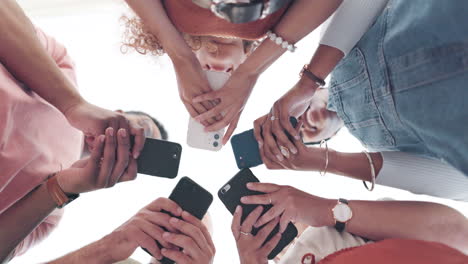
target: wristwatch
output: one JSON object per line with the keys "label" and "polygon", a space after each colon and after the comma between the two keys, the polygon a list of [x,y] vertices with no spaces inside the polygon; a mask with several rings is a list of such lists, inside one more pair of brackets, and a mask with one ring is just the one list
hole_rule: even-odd
{"label": "wristwatch", "polygon": [[340,198],[337,203],[335,207],[332,209],[334,220],[335,218],[335,229],[339,232],[345,231],[346,223],[351,220],[352,216],[353,216],[352,211],[348,204],[348,202],[346,199]]}
{"label": "wristwatch", "polygon": [[56,203],[58,208],[63,208],[63,207],[79,197],[79,194],[68,194],[63,191],[58,182],[56,175],[56,173],[50,175],[48,179],[46,184],[48,192],[51,197],[55,202]]}

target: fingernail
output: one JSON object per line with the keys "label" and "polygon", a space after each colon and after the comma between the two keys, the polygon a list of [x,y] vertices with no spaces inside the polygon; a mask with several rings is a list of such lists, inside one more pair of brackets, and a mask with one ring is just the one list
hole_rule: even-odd
{"label": "fingernail", "polygon": [[259,148],[261,148],[263,146],[263,142],[262,141],[258,141]]}
{"label": "fingernail", "polygon": [[241,208],[239,205],[236,207],[235,213],[239,213]]}
{"label": "fingernail", "polygon": [[111,126],[108,130],[109,131],[109,135],[112,136],[114,135],[114,130]]}
{"label": "fingernail", "polygon": [[297,149],[293,147],[293,149],[292,147],[290,151],[294,154],[297,154],[298,152],[298,150]]}
{"label": "fingernail", "polygon": [[286,148],[282,148],[281,151],[281,152],[283,155],[284,156],[288,158],[289,158],[289,152]]}
{"label": "fingernail", "polygon": [[121,132],[121,136],[125,138],[127,135],[127,131],[124,129],[119,129],[121,130],[120,134]]}
{"label": "fingernail", "polygon": [[247,203],[247,198],[246,197],[242,197],[241,200],[241,202],[245,203],[246,201]]}
{"label": "fingernail", "polygon": [[248,184],[247,182],[247,187],[250,188],[254,186],[254,184],[250,182]]}
{"label": "fingernail", "polygon": [[283,161],[284,160],[283,156],[278,154],[277,156],[276,154],[276,158],[280,161]]}
{"label": "fingernail", "polygon": [[139,153],[138,151],[134,153],[133,158],[136,159],[139,157],[140,153],[140,151]]}
{"label": "fingernail", "polygon": [[180,215],[182,215],[183,211],[181,208],[178,208],[177,210],[177,214]]}
{"label": "fingernail", "polygon": [[297,134],[294,138],[297,140],[300,140],[300,136],[298,135]]}
{"label": "fingernail", "polygon": [[177,224],[179,221],[179,219],[173,217],[173,218],[170,219],[170,222],[174,224]]}
{"label": "fingernail", "polygon": [[105,136],[103,135],[101,135],[99,139],[101,143],[105,141]]}
{"label": "fingernail", "polygon": [[164,232],[163,235],[164,238],[168,238],[170,235],[170,233],[168,232]]}

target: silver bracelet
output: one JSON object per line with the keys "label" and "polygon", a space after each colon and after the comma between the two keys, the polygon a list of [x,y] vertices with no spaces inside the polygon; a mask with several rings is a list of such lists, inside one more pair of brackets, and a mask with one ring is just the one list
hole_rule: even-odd
{"label": "silver bracelet", "polygon": [[285,40],[281,37],[277,35],[277,34],[270,30],[270,31],[267,32],[267,37],[272,41],[283,48],[286,49],[291,52],[296,52],[294,51],[298,48],[293,44],[290,44],[289,42]]}
{"label": "silver bracelet", "polygon": [[366,189],[371,192],[372,191],[373,191],[375,186],[376,180],[375,167],[372,159],[370,155],[367,151],[363,151],[363,152],[366,156],[368,160],[370,165],[372,181],[371,182],[372,184],[370,188],[367,185],[366,181],[363,181],[363,183]]}
{"label": "silver bracelet", "polygon": [[329,152],[328,145],[326,140],[322,140],[320,143],[319,147],[322,148],[323,143],[325,146],[326,151],[325,156],[325,166],[323,172],[320,169],[319,173],[321,176],[325,176],[326,175],[329,163]]}

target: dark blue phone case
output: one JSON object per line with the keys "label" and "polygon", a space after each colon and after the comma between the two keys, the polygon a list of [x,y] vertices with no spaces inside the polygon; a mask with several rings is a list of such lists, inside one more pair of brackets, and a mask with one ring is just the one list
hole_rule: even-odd
{"label": "dark blue phone case", "polygon": [[[258,143],[254,135],[254,130],[252,129],[233,136],[231,140],[231,144],[238,168],[240,169],[256,167],[264,163],[263,162],[260,155]],[[296,127],[298,122],[296,118],[292,117],[291,116],[290,121],[294,128]],[[295,140],[291,138],[288,133],[287,134],[291,141]]]}

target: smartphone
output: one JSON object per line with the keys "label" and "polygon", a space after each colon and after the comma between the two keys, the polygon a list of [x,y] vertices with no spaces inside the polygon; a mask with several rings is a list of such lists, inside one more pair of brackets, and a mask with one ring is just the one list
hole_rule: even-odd
{"label": "smartphone", "polygon": [[[250,182],[260,182],[249,169],[243,169],[224,185],[221,188],[218,192],[218,196],[229,211],[234,214],[235,210],[238,205],[242,205],[242,213],[241,221],[243,222],[245,219],[258,205],[246,205],[241,203],[240,199],[245,196],[256,195],[263,194],[263,193],[250,190],[245,185]],[[298,234],[296,227],[291,223],[289,223],[278,244],[268,255],[268,259],[273,259],[288,245],[295,239]],[[280,225],[278,224],[266,239],[265,243],[272,239],[272,237],[278,233]],[[262,215],[272,208],[272,205],[264,205]],[[264,226],[257,228],[253,228],[252,233],[254,236]]]}
{"label": "smartphone", "polygon": [[168,141],[161,140],[149,138],[146,138],[145,144],[137,161],[138,167],[138,173],[154,176],[169,178],[173,178],[177,177],[179,168],[180,160],[182,152],[182,147],[180,144]]}
{"label": "smartphone", "polygon": [[[237,165],[238,169],[250,168],[258,166],[263,164],[260,154],[259,147],[258,143],[254,135],[254,130],[252,129],[233,136],[231,140],[231,144]],[[290,121],[293,127],[297,127],[298,121],[295,117],[290,117]],[[290,141],[294,142],[294,138],[286,132],[287,135]]]}
{"label": "smartphone", "polygon": [[[201,220],[207,212],[213,200],[212,194],[199,185],[194,181],[188,177],[182,177],[173,190],[169,197],[169,199],[173,201],[179,205],[183,210],[188,212],[197,218]],[[159,263],[166,264],[174,264],[174,261],[165,257]],[[156,241],[156,242],[161,249],[163,247]],[[164,212],[172,216],[173,215],[166,211]],[[147,250],[143,248],[148,254],[150,253]]]}
{"label": "smartphone", "polygon": [[[222,140],[224,136],[225,129],[220,130],[212,132],[204,132],[205,127],[200,123],[194,119],[190,117],[188,126],[187,137],[187,144],[191,147],[199,149],[214,151],[218,151],[223,147]],[[209,71],[205,71],[205,73],[212,89],[214,90],[218,90],[222,88],[229,78],[231,76],[228,74],[223,72]]]}

